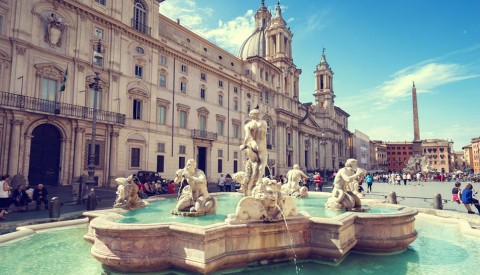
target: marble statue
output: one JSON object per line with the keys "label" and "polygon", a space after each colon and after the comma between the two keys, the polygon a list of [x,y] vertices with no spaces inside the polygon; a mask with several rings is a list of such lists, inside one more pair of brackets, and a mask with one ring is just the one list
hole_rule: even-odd
{"label": "marble statue", "polygon": [[[191,159],[187,161],[185,168],[177,170],[175,181],[179,182],[186,178],[188,184],[181,192],[176,205],[176,212],[172,213],[175,214],[190,216],[198,216],[216,212],[216,201],[214,197],[210,196],[207,189],[207,178],[202,170],[197,169],[197,164],[195,160]],[[186,211],[192,214],[180,212],[182,211]]]}
{"label": "marble statue", "polygon": [[427,156],[422,156],[417,154],[413,157],[410,157],[406,166],[402,171],[404,173],[409,173],[412,175],[419,173],[426,174],[433,173],[437,172],[436,171],[433,167],[428,164]]}
{"label": "marble statue", "polygon": [[298,215],[295,202],[295,198],[281,194],[281,184],[274,180],[270,180],[269,178],[264,178],[253,188],[251,196],[247,196],[241,199],[237,206],[235,214],[230,214],[227,220],[230,223],[250,221],[261,221],[272,222],[286,219],[288,217]]}
{"label": "marble statue", "polygon": [[357,160],[353,159],[348,159],[345,164],[345,167],[340,169],[337,173],[334,180],[332,194],[325,205],[326,209],[332,209],[339,210],[343,209],[350,210],[357,210],[361,209],[362,204],[359,198],[353,191],[357,187],[358,189],[358,183],[357,178],[365,176],[366,173],[365,170],[358,168]]}
{"label": "marble statue", "polygon": [[298,164],[295,164],[292,169],[288,171],[286,175],[287,179],[287,183],[283,185],[281,189],[283,194],[290,196],[297,197],[304,197],[308,196],[308,188],[304,186],[301,187],[299,184],[300,181],[308,178],[308,177],[300,168]]}
{"label": "marble statue", "polygon": [[138,195],[139,188],[135,181],[135,175],[131,175],[126,178],[121,177],[115,179],[116,183],[118,184],[116,193],[117,195],[113,207],[118,208],[133,209],[143,207],[149,204],[148,202],[141,200]]}
{"label": "marble statue", "polygon": [[267,158],[266,138],[267,126],[266,121],[259,119],[260,113],[258,107],[250,111],[249,116],[251,120],[244,126],[245,136],[243,144],[238,148],[245,151],[248,159],[245,163],[245,170],[248,181],[239,191],[244,192],[245,196],[249,196],[255,184],[257,184],[261,182],[268,159]]}

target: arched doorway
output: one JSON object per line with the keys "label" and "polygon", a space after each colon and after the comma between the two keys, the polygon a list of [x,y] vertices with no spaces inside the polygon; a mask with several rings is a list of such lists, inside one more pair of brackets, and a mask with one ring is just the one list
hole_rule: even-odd
{"label": "arched doorway", "polygon": [[33,130],[32,135],[30,154],[29,172],[28,177],[30,185],[35,185],[41,183],[48,185],[57,185],[59,177],[60,157],[61,135],[58,129],[54,126],[50,124],[43,124],[38,126]]}

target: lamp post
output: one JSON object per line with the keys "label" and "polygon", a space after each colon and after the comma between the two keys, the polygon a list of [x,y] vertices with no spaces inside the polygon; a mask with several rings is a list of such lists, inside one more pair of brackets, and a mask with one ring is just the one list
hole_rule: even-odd
{"label": "lamp post", "polygon": [[327,181],[326,174],[326,146],[327,142],[325,137],[325,133],[323,131],[321,136],[322,136],[320,140],[320,145],[322,145],[324,150],[324,154],[323,169],[323,178],[325,182]]}
{"label": "lamp post", "polygon": [[[94,78],[94,82],[88,86],[94,90],[92,121],[92,133],[90,142],[89,146],[88,169],[88,177],[85,183],[88,185],[89,192],[87,204],[87,210],[95,210],[96,198],[94,192],[95,178],[94,180],[95,168],[95,151],[96,135],[97,113],[97,98],[99,89],[100,73],[94,70],[92,61],[92,70],[95,74]],[[100,41],[94,46],[94,57],[103,68],[103,50]]]}

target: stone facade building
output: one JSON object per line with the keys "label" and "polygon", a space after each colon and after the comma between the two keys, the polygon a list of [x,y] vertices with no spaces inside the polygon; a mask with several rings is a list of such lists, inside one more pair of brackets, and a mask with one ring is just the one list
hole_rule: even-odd
{"label": "stone facade building", "polygon": [[[157,171],[166,178],[173,178],[175,170],[184,166],[187,159],[194,158],[210,180],[215,180],[221,172],[232,173],[243,169],[244,154],[238,149],[243,140],[243,126],[248,120],[248,112],[258,105],[268,124],[267,145],[269,159],[266,174],[276,175],[285,174],[296,162],[306,171],[323,169],[336,171],[348,159],[348,113],[334,105],[333,73],[323,53],[314,73],[316,84],[313,103],[300,103],[299,96],[301,70],[295,65],[292,54],[292,32],[283,18],[281,7],[277,6],[274,16],[262,3],[255,16],[256,28],[235,56],[158,12],[163,0],[0,0],[0,174],[24,174],[31,184],[70,184],[75,178],[86,174],[90,141],[92,134],[93,103],[96,96],[98,105],[95,152],[95,175],[100,186],[115,186],[114,178],[142,170]],[[94,72],[98,72],[100,89],[97,96],[92,88]],[[102,45],[104,59],[97,59],[97,43]]]}

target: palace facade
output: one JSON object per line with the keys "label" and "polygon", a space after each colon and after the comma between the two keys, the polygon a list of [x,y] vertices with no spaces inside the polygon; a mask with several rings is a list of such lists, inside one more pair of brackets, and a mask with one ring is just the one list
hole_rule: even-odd
{"label": "palace facade", "polygon": [[[301,70],[295,65],[292,53],[293,35],[282,16],[282,10],[278,4],[274,16],[262,2],[255,15],[256,27],[235,56],[211,42],[158,12],[163,0],[0,0],[0,174],[24,175],[30,184],[68,185],[81,175],[86,175],[95,98],[98,106],[95,151],[95,176],[100,186],[115,186],[114,178],[135,173],[140,170],[157,171],[165,178],[174,178],[174,172],[192,157],[210,180],[216,180],[219,175],[243,170],[244,154],[238,149],[244,138],[243,126],[249,119],[247,113],[258,105],[267,123],[268,175],[283,175],[297,162],[304,171],[325,170],[332,172],[342,166],[348,157],[348,113],[334,105],[333,72],[323,52],[316,53],[321,60],[313,72],[316,86],[311,103],[300,103],[299,98]],[[98,93],[93,88],[95,72],[100,76]],[[96,46],[100,42],[104,59],[98,59]]]}

